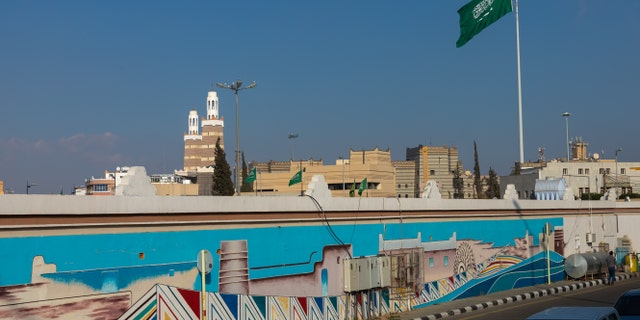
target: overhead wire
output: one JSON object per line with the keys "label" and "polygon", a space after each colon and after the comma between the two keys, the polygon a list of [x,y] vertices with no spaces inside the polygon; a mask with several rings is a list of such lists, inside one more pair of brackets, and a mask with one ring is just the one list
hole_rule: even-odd
{"label": "overhead wire", "polygon": [[320,212],[321,214],[321,218],[323,222],[323,224],[332,238],[343,248],[348,255],[350,259],[353,258],[350,252],[346,249],[346,245],[335,232],[331,226],[327,217],[320,203],[312,196],[307,194],[306,196],[309,197]]}

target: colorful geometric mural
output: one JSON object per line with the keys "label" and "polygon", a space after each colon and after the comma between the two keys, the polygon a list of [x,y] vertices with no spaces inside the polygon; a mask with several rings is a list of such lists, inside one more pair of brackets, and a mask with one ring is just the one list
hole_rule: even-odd
{"label": "colorful geometric mural", "polygon": [[[396,297],[403,297],[407,294],[394,289],[378,289],[330,297],[297,297],[234,295],[215,293],[207,293],[207,319],[216,320],[278,320],[369,319],[465,297],[491,293],[509,289],[545,283],[550,276],[553,282],[564,279],[563,257],[554,252],[549,252],[551,269],[547,269],[546,253],[542,252],[529,259],[523,260],[519,263],[511,256],[496,256],[486,262],[487,268],[480,264],[480,268],[493,270],[485,273],[479,272],[473,275],[470,271],[432,282],[424,284],[424,289],[412,296],[410,306]],[[198,291],[180,289],[163,285],[157,285],[127,311],[119,320],[148,319],[198,319],[200,296]]]}

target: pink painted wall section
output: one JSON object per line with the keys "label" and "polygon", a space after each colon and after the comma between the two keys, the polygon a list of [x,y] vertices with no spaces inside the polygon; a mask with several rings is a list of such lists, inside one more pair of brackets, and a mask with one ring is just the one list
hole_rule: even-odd
{"label": "pink painted wall section", "polygon": [[[63,319],[116,319],[131,307],[132,302],[130,292],[119,292],[111,294],[95,294],[91,295],[47,300],[33,300],[29,302],[23,302],[15,304],[4,304],[0,306],[0,319],[27,319],[31,320],[65,318]],[[25,296],[32,292],[31,287],[38,287],[43,284],[35,284],[33,285],[26,285],[6,287],[0,287],[0,295],[3,301],[19,300],[24,301]]]}

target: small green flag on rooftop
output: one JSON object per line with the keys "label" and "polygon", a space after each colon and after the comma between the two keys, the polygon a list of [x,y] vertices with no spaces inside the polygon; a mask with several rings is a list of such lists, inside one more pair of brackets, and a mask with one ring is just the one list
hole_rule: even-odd
{"label": "small green flag on rooftop", "polygon": [[254,167],[251,171],[247,177],[244,182],[247,183],[251,183],[255,181],[256,179],[256,174],[257,168]]}
{"label": "small green flag on rooftop", "polygon": [[302,182],[302,170],[300,170],[291,178],[289,182],[289,186]]}
{"label": "small green flag on rooftop", "polygon": [[355,193],[355,179],[351,186],[349,193],[350,198],[351,197],[354,197]]}
{"label": "small green flag on rooftop", "polygon": [[367,189],[367,183],[368,185],[367,178],[364,178],[362,181],[358,190],[358,194],[361,196],[363,192],[363,191]]}
{"label": "small green flag on rooftop", "polygon": [[472,0],[458,10],[459,15],[460,35],[456,43],[456,47],[461,47],[487,27],[508,13],[512,11],[512,5],[511,0]]}

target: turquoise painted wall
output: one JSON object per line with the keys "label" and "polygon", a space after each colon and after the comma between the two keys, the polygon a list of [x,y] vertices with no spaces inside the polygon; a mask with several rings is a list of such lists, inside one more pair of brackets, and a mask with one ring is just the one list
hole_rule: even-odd
{"label": "turquoise painted wall", "polygon": [[[199,251],[204,248],[214,254],[213,276],[218,274],[218,257],[215,253],[219,247],[221,241],[248,240],[249,268],[307,261],[311,253],[315,250],[311,263],[283,268],[270,268],[250,271],[250,279],[311,272],[314,263],[321,259],[323,246],[339,244],[324,225],[313,226],[272,226],[263,228],[130,233],[124,234],[98,234],[12,238],[0,238],[0,255],[6,263],[0,264],[0,286],[23,284],[31,282],[31,265],[34,256],[43,255],[46,263],[54,263],[57,267],[57,273],[47,276],[60,281],[80,281],[100,291],[104,284],[95,278],[109,272],[116,272],[119,278],[118,287],[142,278],[151,278],[193,268]],[[522,219],[388,224],[353,223],[345,225],[331,225],[332,229],[343,243],[352,244],[354,257],[378,254],[378,235],[382,234],[386,240],[407,238],[415,239],[419,231],[424,242],[431,240],[448,240],[455,231],[458,239],[471,239],[492,243],[496,246],[514,245],[514,238],[521,238],[527,233],[535,235],[542,232],[543,225],[548,222],[555,226],[562,226],[562,218],[546,219]],[[217,280],[208,282],[207,291],[217,291],[218,285]],[[200,280],[196,278],[192,289],[200,289]],[[144,253],[144,259],[140,259],[139,253]]]}

